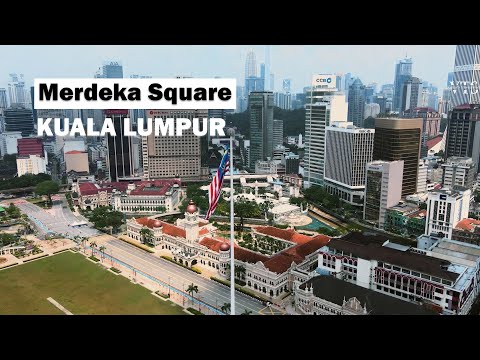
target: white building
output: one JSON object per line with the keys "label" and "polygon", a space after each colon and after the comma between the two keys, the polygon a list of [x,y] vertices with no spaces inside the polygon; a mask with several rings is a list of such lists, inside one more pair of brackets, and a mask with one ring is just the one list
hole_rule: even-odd
{"label": "white building", "polygon": [[87,150],[86,147],[85,142],[82,138],[82,140],[68,140],[64,141],[63,146],[63,152],[64,154],[68,152],[75,151],[85,152]]}
{"label": "white building", "polygon": [[368,104],[365,104],[364,113],[364,118],[372,117],[375,118],[379,115],[380,111],[380,105],[376,103],[372,103]]}
{"label": "white building", "polygon": [[442,179],[442,183],[444,188],[452,188],[456,185],[472,189],[474,185],[475,181],[476,169],[477,169],[476,165],[471,158],[467,157],[449,157],[446,162],[447,163],[442,164],[443,172]]}
{"label": "white building", "polygon": [[173,211],[181,199],[180,194],[179,180],[154,180],[156,181],[126,182],[100,183],[86,183],[76,184],[73,189],[79,194],[78,204],[83,210],[90,209],[92,210],[100,206],[113,206],[115,210],[126,213],[145,214],[168,212]]}
{"label": "white building", "polygon": [[281,164],[281,161],[275,160],[258,160],[255,164],[255,174],[285,174],[285,166]]}
{"label": "white building", "polygon": [[422,303],[438,313],[443,314],[467,314],[478,292],[479,275],[479,255],[465,263],[466,252],[456,245],[473,245],[460,243],[441,247],[436,251],[428,251],[388,242],[388,237],[383,235],[364,234],[357,232],[352,232],[340,238],[332,238],[328,244],[318,252],[318,271],[336,276],[339,279],[400,299],[416,303]]}
{"label": "white building", "polygon": [[340,280],[333,276],[321,275],[311,279],[299,286],[295,293],[295,308],[297,312],[306,315],[434,315],[434,312],[420,305],[383,294],[357,285],[349,282]]}
{"label": "white building", "polygon": [[427,215],[425,229],[425,234],[430,235],[444,237],[451,239],[453,230],[462,219],[468,218],[471,192],[468,188],[463,191],[459,190],[437,190],[429,193],[427,201]]}
{"label": "white building", "polygon": [[16,158],[17,166],[17,171],[19,177],[26,174],[31,174],[36,175],[40,173],[48,173],[46,168],[47,162],[45,157],[41,157],[37,155],[29,155],[28,157]]}
{"label": "white building", "polygon": [[427,191],[428,164],[420,159],[419,163],[419,167],[417,181],[417,193],[422,193]]}
{"label": "white building", "polygon": [[365,179],[365,174],[366,164],[372,161],[373,147],[375,129],[369,129],[357,128],[350,122],[336,122],[326,128],[325,165],[324,184],[329,193],[334,194],[346,202],[350,204],[363,207],[364,201]]}
{"label": "white building", "polygon": [[[268,226],[257,226],[251,235],[259,241],[263,241],[267,238],[273,243],[280,247],[277,251],[269,256],[240,247],[235,247],[235,266],[238,270],[235,275],[237,279],[245,283],[247,289],[272,299],[277,298],[292,290],[293,278],[307,280],[311,277],[312,269],[316,267],[317,259],[316,252],[328,242],[330,238],[324,235],[317,235],[313,237],[300,234],[290,229],[284,230]],[[229,279],[230,247],[225,239],[215,237],[216,229],[213,225],[200,219],[198,209],[194,203],[190,202],[186,210],[185,219],[178,219],[175,225],[151,218],[127,219],[127,236],[135,240],[150,243],[159,249],[169,252],[173,260],[188,267],[195,266],[218,272],[219,276]],[[152,230],[153,234],[151,239],[142,238],[140,231],[146,228]],[[300,275],[294,277],[293,272]]]}
{"label": "white building", "polygon": [[402,190],[403,171],[404,161],[401,159],[396,161],[375,161],[371,162],[366,165],[365,195],[364,206],[364,220],[374,223],[380,228],[384,227],[386,209],[398,204],[401,198]]}
{"label": "white building", "polygon": [[21,138],[22,138],[22,134],[19,130],[15,132],[5,132],[0,134],[1,155],[3,156],[9,154],[16,154],[18,150],[17,149],[17,140]]}
{"label": "white building", "polygon": [[336,75],[314,75],[312,82],[312,89],[307,94],[307,98],[305,106],[306,111],[305,132],[304,178],[304,186],[308,188],[312,185],[323,185],[324,179],[325,155],[325,136],[326,128],[333,122],[347,122],[348,105],[344,94],[337,92]]}

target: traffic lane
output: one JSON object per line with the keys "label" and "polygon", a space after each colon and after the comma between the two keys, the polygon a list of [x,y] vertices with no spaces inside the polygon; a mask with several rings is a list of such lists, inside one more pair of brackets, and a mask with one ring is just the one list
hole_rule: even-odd
{"label": "traffic lane", "polygon": [[[170,273],[170,284],[180,289],[184,286],[188,286],[192,282],[196,284],[199,288],[204,290],[199,295],[204,294],[205,300],[209,298],[212,302],[206,301],[213,305],[215,304],[215,299],[217,299],[216,304],[222,305],[222,302],[230,302],[229,289],[217,283],[194,274],[189,271],[162,259],[159,259],[148,254],[144,254],[142,251],[135,248],[135,251],[140,251],[140,253],[132,255],[128,244],[120,243],[119,245],[127,249],[121,249],[126,253],[122,254],[127,257],[131,261],[135,261],[138,259],[132,259],[132,256],[139,258],[146,263],[136,262],[136,264],[140,270],[144,271],[145,264],[148,270],[144,272],[152,273],[152,266],[157,267]],[[236,300],[237,307],[241,310],[246,308],[253,311],[257,311],[262,308],[261,303],[240,293],[236,292]],[[166,283],[168,283],[164,273],[159,272],[157,277]],[[112,256],[119,255],[117,251]],[[159,265],[165,266],[163,269]],[[154,259],[148,259],[149,256]],[[172,281],[172,275],[174,280]]]}
{"label": "traffic lane", "polygon": [[[112,255],[119,258],[123,256],[136,263],[136,267],[145,272],[151,274],[152,270],[152,266],[155,267],[154,271],[159,274],[154,276],[167,283],[170,275],[170,284],[181,290],[182,286],[187,286],[192,282],[198,286],[201,291],[199,295],[212,300],[207,302],[212,305],[215,305],[215,299],[220,307],[225,302],[230,302],[230,289],[211,280],[207,279],[195,274],[188,270],[162,259],[155,257],[119,240],[109,240],[107,243],[114,247],[114,251]],[[258,301],[236,291],[236,303],[237,309],[242,310],[246,309],[257,312],[264,306]],[[119,254],[118,250],[122,251]]]}

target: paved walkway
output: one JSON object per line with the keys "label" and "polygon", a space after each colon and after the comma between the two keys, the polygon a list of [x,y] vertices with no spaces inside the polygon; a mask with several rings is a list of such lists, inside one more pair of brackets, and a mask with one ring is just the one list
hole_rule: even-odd
{"label": "paved walkway", "polygon": [[52,298],[50,297],[46,299],[63,312],[67,315],[73,315],[73,314]]}

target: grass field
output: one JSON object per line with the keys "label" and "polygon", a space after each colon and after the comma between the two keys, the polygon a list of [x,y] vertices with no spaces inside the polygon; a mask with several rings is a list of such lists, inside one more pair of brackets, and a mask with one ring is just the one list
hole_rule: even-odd
{"label": "grass field", "polygon": [[82,255],[69,252],[63,253],[0,271],[0,314],[64,314],[46,299],[51,297],[68,310],[74,314],[185,314],[180,306],[159,299],[154,296],[145,288],[139,285],[133,284],[125,277],[115,275],[104,268],[89,261]]}

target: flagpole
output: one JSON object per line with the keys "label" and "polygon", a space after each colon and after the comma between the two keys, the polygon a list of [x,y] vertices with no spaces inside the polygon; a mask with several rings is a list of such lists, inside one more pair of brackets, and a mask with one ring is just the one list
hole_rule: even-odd
{"label": "flagpole", "polygon": [[231,305],[231,315],[235,315],[235,285],[234,250],[234,201],[233,194],[234,196],[233,181],[233,172],[234,167],[233,158],[233,142],[235,134],[234,129],[229,129],[230,141],[230,157],[229,161],[230,163],[229,167],[230,177],[230,267],[231,299],[230,301]]}

